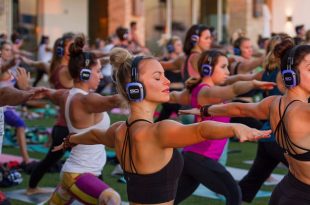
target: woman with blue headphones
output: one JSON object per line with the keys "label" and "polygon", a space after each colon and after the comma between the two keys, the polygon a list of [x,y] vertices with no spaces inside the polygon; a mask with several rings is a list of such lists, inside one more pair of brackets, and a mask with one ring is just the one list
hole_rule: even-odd
{"label": "woman with blue headphones", "polygon": [[118,91],[125,98],[129,105],[131,111],[126,122],[118,122],[114,124],[106,131],[95,129],[85,133],[74,135],[70,135],[61,146],[56,147],[55,150],[66,148],[73,144],[104,144],[115,149],[117,157],[120,161],[124,172],[127,183],[127,192],[129,202],[133,204],[156,204],[165,203],[169,205],[173,204],[176,194],[180,174],[183,167],[183,160],[181,155],[175,148],[182,147],[198,143],[208,139],[221,139],[234,136],[236,135],[241,141],[257,139],[261,137],[268,137],[270,131],[260,131],[252,129],[240,124],[234,124],[214,122],[202,122],[190,125],[183,125],[175,121],[169,120],[165,120],[155,123],[153,121],[153,115],[159,103],[168,102],[170,97],[169,92],[169,81],[164,74],[164,70],[159,62],[154,58],[139,56],[133,57],[127,50],[120,48],[116,48],[112,50],[110,58],[114,71]]}
{"label": "woman with blue headphones", "polygon": [[[104,96],[94,93],[102,77],[101,70],[101,63],[96,57],[94,53],[82,51],[86,41],[83,36],[77,36],[69,48],[70,58],[68,66],[69,72],[73,79],[74,86],[69,90],[51,90],[46,94],[53,102],[61,107],[64,111],[65,119],[68,127],[69,133],[81,133],[95,128],[105,130],[110,126],[110,119],[107,111],[120,106],[121,100],[120,95]],[[102,173],[103,168],[106,162],[106,154],[104,145],[80,145],[72,147],[70,155],[63,166],[61,172],[61,181],[49,200],[49,204],[65,204],[70,203],[74,198],[85,204],[107,204],[120,205],[120,199],[119,194],[98,178]]]}
{"label": "woman with blue headphones", "polygon": [[[179,203],[191,195],[201,183],[213,191],[226,197],[226,205],[241,204],[241,194],[239,186],[229,172],[218,162],[221,156],[227,143],[227,139],[221,139],[219,140],[207,140],[193,145],[187,146],[183,149],[184,167],[179,183],[177,195],[175,203]],[[226,55],[217,50],[210,50],[202,53],[199,58],[198,65],[200,75],[200,79],[190,78],[186,83],[188,88],[180,92],[172,92],[170,95],[170,102],[186,105],[190,104],[192,107],[199,108],[205,104],[213,104],[222,103],[233,98],[238,95],[245,93],[253,89],[272,89],[275,83],[263,82],[255,80],[245,81],[239,81],[230,85],[222,86],[229,77],[228,62]],[[209,121],[213,121],[229,123],[230,117],[210,117],[204,118],[196,117],[194,122]]]}
{"label": "woman with blue headphones", "polygon": [[[309,138],[310,132],[309,124],[310,118],[310,108],[308,103],[308,99],[310,95],[310,89],[309,85],[310,77],[309,73],[310,67],[310,45],[303,45],[295,46],[292,38],[287,38],[274,47],[274,54],[281,63],[280,64],[282,78],[287,90],[283,96],[270,96],[258,103],[231,103],[223,105],[207,105],[202,107],[196,114],[201,114],[201,116],[249,116],[264,120],[269,120],[271,129],[274,133],[277,143],[283,151],[289,166],[289,172],[275,188],[269,202],[270,205],[285,205],[296,204],[304,205],[309,204],[310,198],[310,142]],[[192,114],[195,112],[189,112]]]}

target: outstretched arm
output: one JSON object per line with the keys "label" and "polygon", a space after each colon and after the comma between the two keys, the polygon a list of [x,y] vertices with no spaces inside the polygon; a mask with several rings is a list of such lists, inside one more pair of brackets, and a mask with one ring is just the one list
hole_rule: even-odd
{"label": "outstretched arm", "polygon": [[[111,148],[115,148],[115,133],[116,129],[124,122],[117,122],[112,125],[107,130],[97,129],[93,129],[86,132],[77,134],[69,135],[67,139],[68,139],[70,144],[74,144],[74,145],[78,144],[91,145],[98,144],[102,144],[107,146]],[[64,149],[64,143],[61,144],[61,145],[54,147],[52,151],[58,151]]]}
{"label": "outstretched arm", "polygon": [[260,131],[246,126],[241,124],[235,123],[223,123],[212,121],[206,121],[189,125],[183,125],[177,122],[169,120],[159,122],[155,124],[155,137],[159,142],[161,146],[166,147],[182,147],[201,142],[205,140],[212,139],[221,139],[236,136],[241,142],[248,141],[255,141],[260,138],[264,138],[269,137],[271,131]]}
{"label": "outstretched arm", "polygon": [[109,111],[114,108],[121,107],[122,102],[124,101],[122,97],[118,94],[109,96],[103,96],[99,94],[95,93],[90,93],[90,94],[83,96],[81,100],[82,100],[83,105],[85,105],[87,111],[91,113],[98,113],[106,111]]}

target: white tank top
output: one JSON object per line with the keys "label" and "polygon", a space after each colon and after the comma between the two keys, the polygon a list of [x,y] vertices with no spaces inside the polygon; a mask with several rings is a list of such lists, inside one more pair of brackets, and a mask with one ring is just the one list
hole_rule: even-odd
{"label": "white tank top", "polygon": [[[73,147],[69,157],[66,161],[62,169],[62,172],[81,173],[87,173],[85,172],[91,173],[97,176],[101,175],[102,169],[106,162],[106,153],[104,145],[78,145]],[[66,101],[65,108],[65,117],[68,128],[70,133],[78,133],[85,132],[92,129],[97,128],[105,130],[109,128],[110,124],[110,119],[107,113],[103,111],[103,117],[101,121],[95,125],[82,129],[78,129],[74,127],[71,122],[69,113],[71,100],[72,100],[73,96],[79,93],[86,95],[89,93],[85,91],[77,88],[72,88],[70,91]]]}

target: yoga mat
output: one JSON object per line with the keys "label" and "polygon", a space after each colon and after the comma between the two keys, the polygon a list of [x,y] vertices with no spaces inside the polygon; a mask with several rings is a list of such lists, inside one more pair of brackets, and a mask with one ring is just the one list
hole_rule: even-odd
{"label": "yoga mat", "polygon": [[[217,194],[213,192],[204,186],[200,184],[199,186],[193,194],[197,196],[205,197],[225,201],[225,197],[219,194]],[[267,191],[263,191],[261,190],[256,194],[256,198],[266,197],[270,197],[271,196],[271,192]]]}
{"label": "yoga mat", "polygon": [[[16,161],[20,163],[23,161],[22,157],[14,155],[6,154],[1,154],[0,157],[0,163],[5,163],[11,161]],[[32,158],[29,160],[32,160],[30,161],[37,160]]]}
{"label": "yoga mat", "polygon": [[29,203],[36,204],[44,204],[49,198],[51,194],[54,190],[56,188],[47,187],[43,189],[45,189],[49,192],[47,193],[41,194],[37,194],[29,196],[25,194],[26,190],[27,189],[22,189],[11,191],[5,192],[6,196],[11,199],[12,199]]}

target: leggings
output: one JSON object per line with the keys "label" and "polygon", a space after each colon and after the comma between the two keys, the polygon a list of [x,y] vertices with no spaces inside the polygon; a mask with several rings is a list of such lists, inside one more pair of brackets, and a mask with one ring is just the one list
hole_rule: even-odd
{"label": "leggings", "polygon": [[56,146],[60,145],[63,141],[63,137],[64,139],[69,133],[68,128],[63,126],[59,126],[55,125],[53,128],[52,133],[52,144],[47,154],[43,160],[42,159],[33,171],[32,171],[29,182],[29,187],[32,188],[36,188],[39,182],[47,171],[53,166],[63,157],[64,153],[65,152],[61,150],[56,152],[52,152],[51,149]]}
{"label": "leggings", "polygon": [[179,181],[176,199],[175,200],[175,204],[178,204],[191,195],[196,189],[200,183],[215,192],[225,196],[227,205],[241,205],[241,192],[239,187],[237,183],[233,178],[231,174],[221,164],[214,160],[198,154],[190,152],[183,152],[184,162],[184,167]]}
{"label": "leggings", "polygon": [[94,175],[90,173],[73,173],[65,172],[61,174],[61,183],[59,184],[49,200],[49,204],[54,205],[61,205],[70,204],[75,198],[84,204],[98,204],[98,200],[102,192],[110,187]]}
{"label": "leggings", "polygon": [[294,204],[299,205],[309,205],[310,203],[310,185],[304,183],[300,181],[296,178],[289,172],[274,189],[269,202],[269,205],[292,205]]}
{"label": "leggings", "polygon": [[263,142],[259,141],[255,158],[253,164],[247,174],[239,183],[242,193],[242,200],[249,203],[252,201],[260,188],[265,181],[270,175],[277,165],[281,162],[287,166],[288,166],[287,160],[284,158],[283,152],[279,146],[275,141],[271,141]]}

